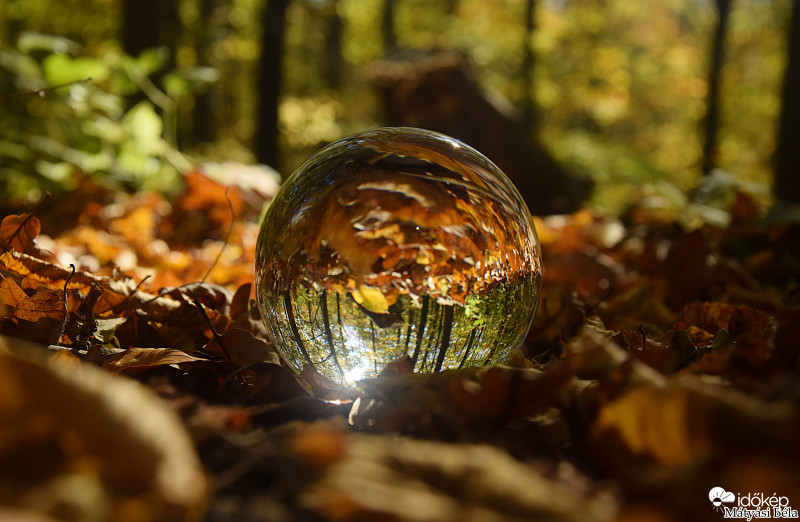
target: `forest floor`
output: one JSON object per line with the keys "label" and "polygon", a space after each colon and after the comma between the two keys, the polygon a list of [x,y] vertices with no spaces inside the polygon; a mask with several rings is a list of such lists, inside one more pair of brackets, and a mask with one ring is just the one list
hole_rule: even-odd
{"label": "forest floor", "polygon": [[170,203],[156,195],[122,195],[81,180],[74,192],[45,200],[34,213],[4,216],[0,232],[0,519],[100,521],[195,520],[222,521],[324,520],[493,521],[641,521],[717,520],[730,516],[793,516],[800,510],[800,380],[797,373],[800,350],[800,213],[794,207],[766,212],[746,192],[730,189],[714,203],[690,203],[674,212],[641,201],[620,220],[585,211],[536,220],[543,251],[544,273],[539,308],[522,351],[506,365],[419,375],[391,366],[352,395],[332,402],[317,397],[323,382],[308,372],[298,375],[283,364],[270,344],[253,299],[252,279],[259,211],[271,187],[226,187],[192,172],[183,193]]}

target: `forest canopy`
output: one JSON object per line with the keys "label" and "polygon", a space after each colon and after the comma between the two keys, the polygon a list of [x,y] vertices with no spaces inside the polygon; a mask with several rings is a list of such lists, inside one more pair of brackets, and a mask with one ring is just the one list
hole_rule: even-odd
{"label": "forest canopy", "polygon": [[[445,50],[462,53],[479,88],[504,116],[521,124],[566,170],[594,180],[593,203],[616,212],[645,191],[662,195],[691,190],[707,166],[727,172],[738,182],[759,184],[765,194],[772,180],[792,3],[788,0],[673,0],[666,2],[563,0],[449,0],[445,2],[362,0],[185,0],[178,2],[115,0],[78,1],[8,0],[0,8],[0,119],[0,163],[4,195],[36,201],[43,191],[70,187],[75,169],[129,188],[169,189],[190,166],[210,162],[267,163],[285,177],[319,146],[355,131],[386,124],[389,119],[374,82],[376,63],[401,56],[410,61]],[[273,93],[277,133],[261,133],[271,114],[264,110],[266,85],[275,79],[264,69],[278,62],[278,89]],[[710,102],[715,104],[713,144],[704,152]],[[713,64],[712,42],[724,18],[720,62]],[[710,93],[710,69],[718,67],[718,93]],[[270,140],[275,141],[275,153],[261,151]]]}

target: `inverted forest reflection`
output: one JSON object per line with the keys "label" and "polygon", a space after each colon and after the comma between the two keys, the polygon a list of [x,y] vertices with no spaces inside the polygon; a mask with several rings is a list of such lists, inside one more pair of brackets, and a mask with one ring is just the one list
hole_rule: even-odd
{"label": "inverted forest reflection", "polygon": [[385,128],[359,133],[331,145],[313,156],[285,182],[269,208],[260,229],[256,258],[257,293],[262,316],[276,348],[295,368],[311,367],[335,382],[349,384],[377,375],[388,363],[407,355],[416,371],[425,372],[503,362],[524,339],[537,305],[541,273],[539,244],[529,210],[508,178],[481,153],[443,134],[411,128]]}
{"label": "inverted forest reflection", "polygon": [[426,294],[417,301],[408,296],[401,296],[386,313],[376,314],[358,304],[350,294],[330,293],[299,284],[262,308],[278,326],[273,331],[279,336],[279,345],[290,348],[284,353],[296,367],[311,365],[329,379],[351,385],[362,379],[374,377],[389,363],[406,355],[410,356],[415,372],[437,372],[441,370],[500,363],[507,359],[519,343],[519,331],[526,332],[531,316],[519,311],[529,309],[540,283],[538,273],[513,283],[498,286],[479,299],[471,299],[466,305],[442,303]]}

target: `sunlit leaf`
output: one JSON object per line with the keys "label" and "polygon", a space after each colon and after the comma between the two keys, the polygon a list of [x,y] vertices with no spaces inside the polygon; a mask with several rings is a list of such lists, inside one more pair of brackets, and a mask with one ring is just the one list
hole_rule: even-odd
{"label": "sunlit leaf", "polygon": [[34,254],[38,253],[34,241],[41,231],[41,223],[37,217],[26,214],[19,215],[7,215],[0,223],[0,242],[5,244],[18,251],[30,254]]}
{"label": "sunlit leaf", "polygon": [[106,66],[98,60],[92,58],[86,57],[71,58],[67,55],[54,53],[45,58],[43,64],[46,78],[51,85],[58,85],[72,82],[88,80],[100,82],[106,79],[110,72]]}
{"label": "sunlit leaf", "polygon": [[161,119],[156,113],[151,103],[144,101],[136,105],[128,111],[123,119],[123,123],[129,126],[137,144],[144,147],[148,152],[160,138],[163,129],[163,125]]}

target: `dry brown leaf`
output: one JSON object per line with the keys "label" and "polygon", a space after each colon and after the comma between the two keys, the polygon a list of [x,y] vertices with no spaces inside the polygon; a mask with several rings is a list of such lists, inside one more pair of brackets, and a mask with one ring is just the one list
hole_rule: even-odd
{"label": "dry brown leaf", "polygon": [[545,372],[531,368],[514,368],[495,366],[480,369],[473,378],[463,375],[456,375],[449,383],[448,394],[442,397],[443,411],[449,416],[458,416],[475,421],[479,419],[485,420],[494,419],[507,422],[512,420],[535,415],[561,403],[567,388],[572,378],[561,366],[555,365]]}
{"label": "dry brown leaf", "polygon": [[322,479],[310,486],[303,497],[305,505],[328,517],[343,520],[443,521],[522,521],[527,520],[568,521],[597,521],[610,519],[617,508],[608,496],[577,491],[539,474],[532,468],[496,448],[488,446],[438,443],[386,436],[352,435],[345,447],[344,456],[333,463],[326,462],[328,471]]}
{"label": "dry brown leaf", "polygon": [[103,367],[110,370],[118,372],[124,372],[141,371],[155,367],[173,365],[185,365],[190,363],[209,362],[208,359],[192,356],[180,350],[168,348],[139,348],[131,347],[120,353],[113,356],[104,362]]}
{"label": "dry brown leaf", "polygon": [[93,283],[102,285],[108,279],[83,272],[77,272],[73,275],[71,270],[42,260],[23,253],[12,251],[8,251],[0,254],[0,269],[15,274],[20,277],[27,278],[56,287],[62,287],[69,277],[70,287],[78,288],[86,294],[90,291]]}
{"label": "dry brown leaf", "polygon": [[0,223],[0,243],[6,244],[11,248],[18,251],[33,255],[39,254],[39,250],[34,241],[41,231],[41,223],[37,217],[26,214],[8,215]]}
{"label": "dry brown leaf", "polygon": [[14,308],[13,316],[26,321],[35,322],[46,317],[59,321],[64,321],[66,314],[62,292],[44,285],[38,287],[30,296],[11,279],[6,277],[0,284],[0,290],[6,303]]}
{"label": "dry brown leaf", "polygon": [[[275,364],[279,364],[280,358],[271,345],[262,340],[257,338],[247,331],[239,328],[231,328],[220,337],[231,359],[238,368],[244,368],[257,363],[264,362],[269,362]],[[212,341],[211,345],[218,345],[217,341]],[[214,349],[209,345],[208,349]]]}
{"label": "dry brown leaf", "polygon": [[28,300],[28,296],[14,280],[10,278],[4,278],[0,284],[0,294],[5,304],[12,307],[16,307],[19,303],[23,303]]}
{"label": "dry brown leaf", "polygon": [[0,284],[0,299],[8,306],[13,308],[9,327],[14,331],[13,335],[50,344],[57,342],[63,331],[67,316],[62,293],[43,284],[32,291],[30,297],[12,278],[4,278]]}
{"label": "dry brown leaf", "polygon": [[734,338],[745,332],[752,332],[765,336],[771,336],[774,332],[771,319],[766,313],[746,305],[734,305],[716,302],[693,302],[686,305],[683,312],[684,320],[687,324],[700,328],[714,334],[720,329],[724,329]]}
{"label": "dry brown leaf", "polygon": [[16,493],[4,499],[11,509],[32,509],[63,520],[130,520],[131,508],[141,521],[172,520],[198,520],[202,514],[208,491],[208,484],[190,439],[178,418],[153,393],[134,381],[114,376],[84,363],[57,364],[44,359],[40,348],[24,341],[0,336],[0,447],[0,483],[13,485]]}
{"label": "dry brown leaf", "polygon": [[496,431],[514,421],[540,414],[562,403],[573,379],[563,365],[555,365],[546,372],[531,368],[515,368],[498,366],[447,371],[429,375],[415,373],[385,374],[379,378],[360,381],[359,386],[364,391],[350,415],[350,422],[357,427],[371,431],[388,432],[396,431],[428,437],[438,437],[448,433],[466,434],[475,431]]}

